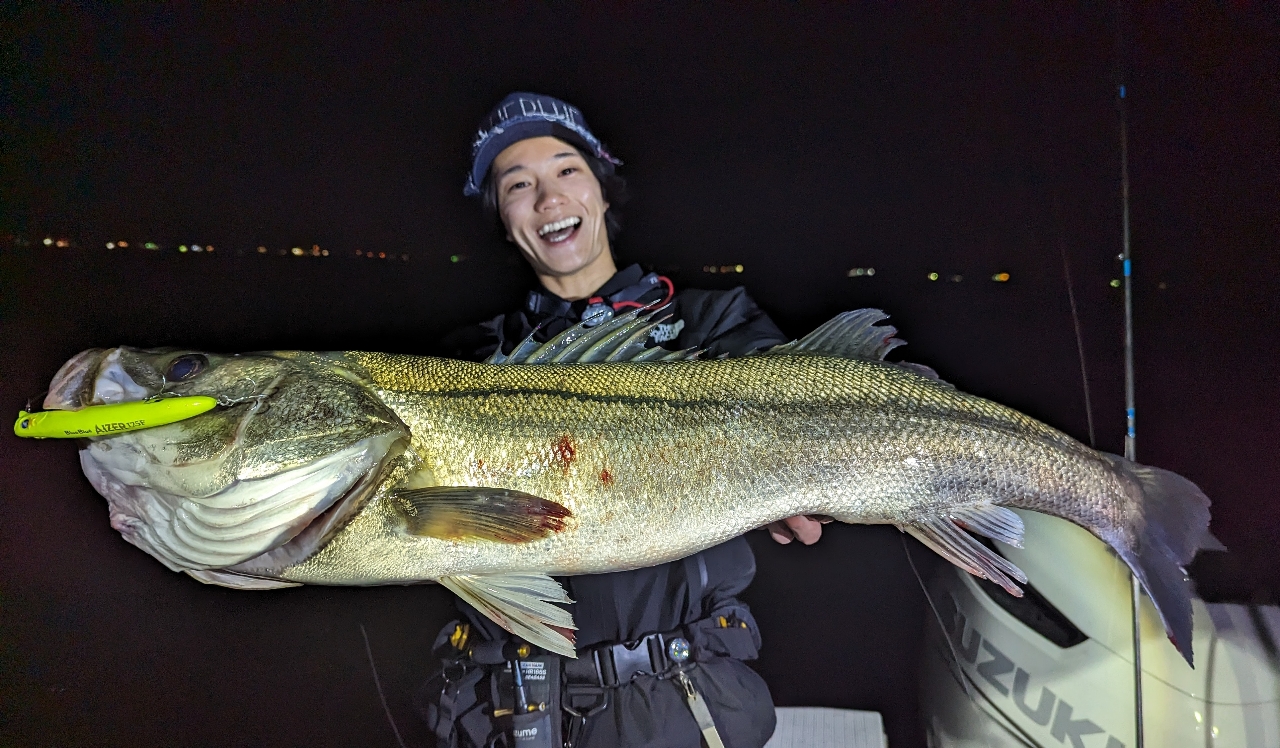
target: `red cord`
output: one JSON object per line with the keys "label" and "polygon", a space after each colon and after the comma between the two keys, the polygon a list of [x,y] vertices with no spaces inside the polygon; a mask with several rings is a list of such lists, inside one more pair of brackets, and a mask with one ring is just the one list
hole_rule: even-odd
{"label": "red cord", "polygon": [[[657,277],[666,287],[666,294],[664,299],[656,306],[662,306],[670,302],[674,295],[674,286],[671,280],[665,276],[659,275]],[[622,301],[611,304],[614,310],[618,311],[629,308],[641,308],[650,305],[634,301]]]}

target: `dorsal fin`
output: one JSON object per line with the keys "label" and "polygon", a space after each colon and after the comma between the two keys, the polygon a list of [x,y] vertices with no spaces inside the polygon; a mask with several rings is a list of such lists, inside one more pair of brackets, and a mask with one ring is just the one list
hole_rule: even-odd
{"label": "dorsal fin", "polygon": [[881,321],[887,319],[889,315],[878,309],[861,309],[841,313],[802,338],[764,351],[762,355],[781,354],[808,354],[857,359],[888,363],[926,377],[948,387],[954,386],[941,379],[933,369],[924,365],[907,362],[884,362],[884,357],[891,351],[899,346],[906,345],[906,341],[896,337],[897,329],[891,325],[876,325]]}
{"label": "dorsal fin", "polygon": [[906,342],[895,337],[897,329],[890,325],[877,326],[877,322],[888,319],[888,315],[879,309],[861,309],[841,313],[802,338],[770,349],[769,353],[807,353],[838,357],[882,361],[887,353]]}
{"label": "dorsal fin", "polygon": [[496,350],[485,362],[491,364],[523,364],[657,361],[689,360],[698,357],[697,349],[669,351],[659,346],[648,346],[652,330],[666,318],[654,320],[655,315],[662,310],[651,305],[615,317],[592,327],[580,323],[565,330],[544,343],[538,343],[532,334],[523,341],[507,356]]}

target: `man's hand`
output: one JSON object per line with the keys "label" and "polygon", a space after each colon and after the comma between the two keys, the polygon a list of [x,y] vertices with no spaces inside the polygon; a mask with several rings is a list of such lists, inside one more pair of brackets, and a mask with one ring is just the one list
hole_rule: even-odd
{"label": "man's hand", "polygon": [[822,532],[822,525],[831,522],[832,518],[821,515],[800,515],[769,524],[767,528],[773,539],[780,544],[789,544],[794,538],[806,545],[812,545],[820,539]]}

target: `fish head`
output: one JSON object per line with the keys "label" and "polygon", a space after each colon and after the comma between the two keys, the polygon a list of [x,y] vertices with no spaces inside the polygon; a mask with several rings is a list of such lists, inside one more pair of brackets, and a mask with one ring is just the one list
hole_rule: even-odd
{"label": "fish head", "polygon": [[88,406],[141,401],[164,396],[210,396],[220,405],[195,417],[161,426],[88,439],[81,448],[81,464],[90,482],[109,501],[112,525],[128,540],[175,570],[223,569],[291,544],[290,555],[306,555],[318,548],[368,498],[380,476],[408,444],[408,428],[372,393],[363,370],[340,354],[281,352],[229,355],[177,349],[88,349],[67,362],[55,375],[44,407],[75,410]]}

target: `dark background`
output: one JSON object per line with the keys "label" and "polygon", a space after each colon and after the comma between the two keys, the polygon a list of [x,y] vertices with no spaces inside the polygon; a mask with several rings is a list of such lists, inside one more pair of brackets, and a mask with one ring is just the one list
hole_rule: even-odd
{"label": "dark background", "polygon": [[[90,346],[174,344],[222,351],[359,348],[428,353],[443,332],[515,305],[533,277],[460,192],[477,120],[509,90],[543,91],[574,102],[625,165],[632,192],[619,254],[669,274],[679,286],[745,286],[790,334],[801,334],[839,310],[873,305],[890,311],[917,359],[968,391],[1002,401],[1086,440],[1089,433],[1062,256],[1071,260],[1100,449],[1122,450],[1121,292],[1116,288],[1121,219],[1116,83],[1122,66],[1128,85],[1140,460],[1185,474],[1215,499],[1213,529],[1232,551],[1199,560],[1192,571],[1207,599],[1270,600],[1280,590],[1277,413],[1280,245],[1280,25],[1273,7],[1210,4],[1130,10],[1119,45],[1114,5],[842,8],[792,4],[617,10],[564,4],[96,8],[5,3],[0,137],[0,402],[16,411],[71,354]],[[358,626],[365,625],[392,710],[412,745],[426,744],[407,701],[432,666],[428,645],[451,611],[441,588],[328,589],[249,593],[204,586],[166,570],[108,528],[104,503],[80,476],[73,444],[0,437],[0,743],[7,745],[395,745],[379,703]],[[829,705],[882,711],[893,746],[920,746],[914,664],[927,609],[896,530],[832,526],[817,547],[778,547],[754,532],[760,572],[749,594],[767,641],[759,666],[780,705]],[[703,266],[742,263],[742,274],[705,273]],[[180,254],[176,245],[195,243],[216,251]],[[875,267],[875,276],[848,277],[853,267]]]}

